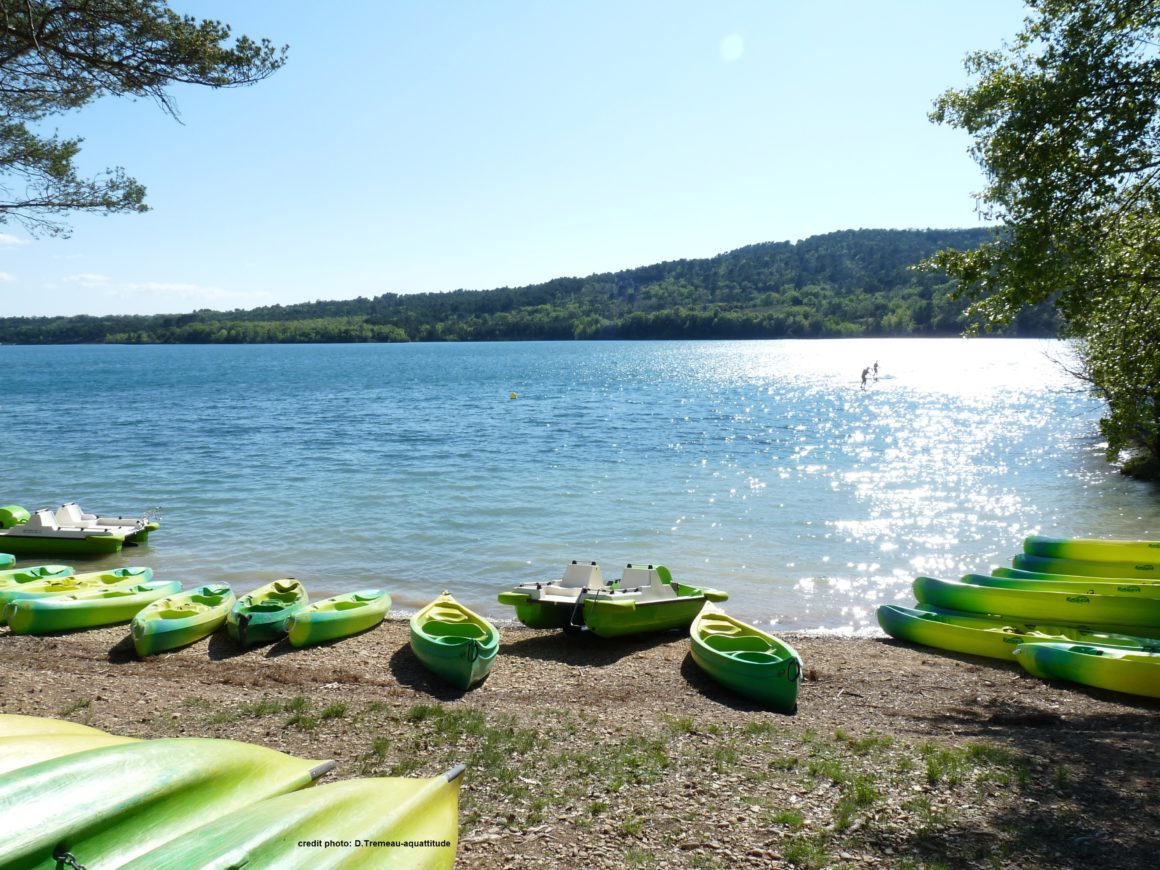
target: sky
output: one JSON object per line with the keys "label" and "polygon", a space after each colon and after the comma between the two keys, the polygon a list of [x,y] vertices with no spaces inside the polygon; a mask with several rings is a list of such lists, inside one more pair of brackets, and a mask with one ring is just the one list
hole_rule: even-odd
{"label": "sky", "polygon": [[118,165],[146,186],[150,213],[106,216],[72,215],[70,238],[35,238],[15,223],[0,224],[0,316],[186,313],[397,293],[522,286],[561,277],[613,272],[668,260],[708,257],[747,245],[860,228],[950,228],[980,226],[975,196],[984,183],[964,132],[933,124],[926,116],[940,92],[970,84],[962,62],[970,51],[1000,48],[1019,31],[1026,8],[1016,0],[713,0],[592,0],[570,3],[535,0],[350,0],[324,6],[303,0],[169,0],[176,12],[228,22],[235,33],[290,45],[287,66],[253,87],[221,90],[182,86],[171,91],[181,115],[177,122],[151,101],[108,98],[49,121],[45,129],[85,137],[77,165],[89,175]]}

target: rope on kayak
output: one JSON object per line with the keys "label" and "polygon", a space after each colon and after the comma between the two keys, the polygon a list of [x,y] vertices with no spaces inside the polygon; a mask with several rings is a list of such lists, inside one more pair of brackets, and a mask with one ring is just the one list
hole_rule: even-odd
{"label": "rope on kayak", "polygon": [[62,846],[58,846],[54,851],[52,855],[53,859],[58,862],[58,865],[62,865],[73,868],[73,870],[86,870],[85,866],[80,864],[76,857],[70,852]]}

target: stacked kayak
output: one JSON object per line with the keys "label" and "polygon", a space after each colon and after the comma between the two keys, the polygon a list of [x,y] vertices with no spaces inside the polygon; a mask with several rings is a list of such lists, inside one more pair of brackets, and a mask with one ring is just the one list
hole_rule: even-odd
{"label": "stacked kayak", "polygon": [[498,652],[500,633],[490,622],[461,604],[446,591],[413,616],[410,622],[410,646],[421,663],[440,678],[458,688],[465,690],[484,679],[489,674]]}
{"label": "stacked kayak", "polygon": [[49,577],[8,585],[0,586],[0,613],[9,602],[23,598],[31,598],[132,585],[151,581],[153,574],[152,569],[145,567],[126,567],[111,570]]}
{"label": "stacked kayak", "polygon": [[1018,554],[1012,560],[1013,567],[1017,569],[1064,575],[1075,575],[1105,578],[1116,578],[1160,581],[1160,563],[1137,561],[1128,562],[1114,561],[1093,561],[1052,558],[1026,554]]}
{"label": "stacked kayak", "polygon": [[1154,563],[1160,561],[1160,541],[1140,541],[1053,537],[1035,535],[1025,538],[1023,546],[1024,554],[1040,557],[1076,561]]}
{"label": "stacked kayak", "polygon": [[288,625],[288,637],[291,644],[298,648],[339,639],[369,630],[379,625],[384,619],[391,605],[391,597],[385,589],[367,589],[332,597],[309,604],[293,613]]}
{"label": "stacked kayak", "polygon": [[130,624],[130,630],[138,656],[143,657],[186,646],[210,635],[224,623],[236,600],[230,585],[212,584],[166,596],[151,602],[135,615]]}
{"label": "stacked kayak", "polygon": [[2,614],[13,634],[39,634],[88,628],[112,624],[128,622],[150,602],[179,591],[181,584],[177,581],[151,581],[139,584],[86,590],[56,595],[19,599],[8,603]]}
{"label": "stacked kayak", "polygon": [[[302,759],[255,745],[226,740],[195,738],[139,740],[114,736],[85,726],[37,717],[0,715],[0,804],[6,821],[2,863],[7,867],[129,867],[140,868],[342,866],[387,866],[452,869],[457,846],[458,794],[463,766],[431,778],[366,778],[308,788],[335,764]],[[4,768],[21,745],[39,750],[43,756]]]}
{"label": "stacked kayak", "polygon": [[883,630],[892,637],[950,651],[1014,661],[1014,650],[1021,644],[1071,642],[1122,648],[1130,650],[1160,652],[1160,640],[1144,637],[1091,630],[1069,625],[1022,622],[1016,619],[939,609],[924,610],[896,605],[883,605],[877,609],[877,619]]}
{"label": "stacked kayak", "polygon": [[1029,673],[1042,678],[1067,680],[1099,688],[1160,699],[1160,652],[1154,651],[1130,650],[1085,644],[1045,643],[1017,646],[1014,652],[1016,658]]}
{"label": "stacked kayak", "polygon": [[226,622],[228,632],[242,647],[279,640],[287,634],[291,617],[310,602],[308,593],[301,583],[291,577],[271,582],[237,599],[228,612]]}
{"label": "stacked kayak", "polygon": [[707,674],[719,683],[774,710],[790,713],[796,712],[798,691],[802,673],[802,661],[797,652],[788,644],[769,634],[730,616],[711,604],[706,604],[690,625],[691,655],[695,663]]}

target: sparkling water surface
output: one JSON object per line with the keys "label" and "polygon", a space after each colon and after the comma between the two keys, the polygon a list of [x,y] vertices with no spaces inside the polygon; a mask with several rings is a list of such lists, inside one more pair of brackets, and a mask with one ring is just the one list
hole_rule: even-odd
{"label": "sparkling water surface", "polygon": [[[868,339],[827,341],[504,343],[497,344],[0,347],[0,402],[10,447],[1,460],[0,503],[49,508],[74,499],[90,512],[131,513],[160,510],[161,528],[150,543],[97,561],[74,561],[80,571],[140,563],[189,586],[225,579],[241,593],[277,577],[297,576],[315,597],[372,586],[387,586],[398,609],[416,608],[444,589],[494,619],[513,615],[495,596],[515,583],[557,577],[570,559],[593,559],[610,579],[628,562],[662,562],[683,582],[726,589],[730,613],[773,629],[876,633],[875,605],[914,601],[909,585],[917,572],[949,577],[1008,563],[1026,534],[1160,539],[1160,497],[1155,487],[1125,479],[1104,462],[1096,425],[1102,408],[1064,372],[1068,348],[1060,342],[988,339]],[[860,388],[860,372],[878,361],[879,378]]]}

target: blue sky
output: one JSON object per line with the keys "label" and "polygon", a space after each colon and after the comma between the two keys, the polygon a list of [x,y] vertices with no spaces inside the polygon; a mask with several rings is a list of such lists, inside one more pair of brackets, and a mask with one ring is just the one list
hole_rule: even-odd
{"label": "blue sky", "polygon": [[1025,9],[1017,0],[886,0],[793,0],[595,0],[568,3],[545,0],[349,0],[325,8],[298,0],[170,0],[178,12],[227,21],[235,32],[291,45],[288,66],[261,84],[238,90],[175,89],[181,124],[150,102],[108,99],[51,122],[61,134],[85,136],[79,164],[89,172],[120,165],[148,188],[149,214],[72,218],[70,239],[32,238],[15,224],[0,225],[0,315],[171,313],[408,292],[516,286],[717,253],[764,241],[794,240],[845,228],[976,227],[975,194],[984,184],[964,133],[931,124],[926,116],[939,92],[968,82],[961,61],[972,50],[998,48],[1019,30]]}

